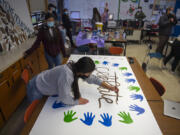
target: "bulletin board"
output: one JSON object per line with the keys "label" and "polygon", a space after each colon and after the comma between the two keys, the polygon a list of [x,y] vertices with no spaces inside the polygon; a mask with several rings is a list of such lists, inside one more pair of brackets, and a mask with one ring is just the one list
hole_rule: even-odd
{"label": "bulletin board", "polygon": [[[30,135],[73,135],[71,134],[80,135],[96,135],[100,134],[105,135],[121,135],[161,135],[162,133],[154,117],[141,88],[126,58],[127,57],[113,56],[101,56],[85,55],[92,58],[96,65],[96,70],[92,73],[112,85],[116,85],[120,89],[118,95],[114,92],[110,92],[109,90],[105,89],[93,84],[87,84],[84,80],[79,79],[79,86],[82,98],[88,98],[89,103],[84,105],[68,106],[61,104],[57,105],[57,96],[49,97],[45,104],[30,133]],[[70,60],[76,61],[84,55],[71,55]]]}

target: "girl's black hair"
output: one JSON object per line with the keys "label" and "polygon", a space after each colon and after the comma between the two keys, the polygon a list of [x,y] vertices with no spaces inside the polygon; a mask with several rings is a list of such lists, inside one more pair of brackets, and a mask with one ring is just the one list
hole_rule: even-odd
{"label": "girl's black hair", "polygon": [[76,63],[72,63],[72,70],[74,77],[74,82],[72,84],[72,91],[74,95],[74,99],[79,99],[81,96],[79,91],[78,78],[77,73],[89,73],[95,70],[95,65],[93,61],[90,57],[83,57],[79,59]]}

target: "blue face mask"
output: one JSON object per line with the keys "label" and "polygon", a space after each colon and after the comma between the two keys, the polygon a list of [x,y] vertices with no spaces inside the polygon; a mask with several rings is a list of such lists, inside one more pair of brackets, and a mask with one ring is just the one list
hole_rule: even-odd
{"label": "blue face mask", "polygon": [[53,27],[54,25],[54,21],[50,21],[52,22],[47,22],[48,27]]}
{"label": "blue face mask", "polygon": [[68,15],[68,12],[65,12],[66,15]]}

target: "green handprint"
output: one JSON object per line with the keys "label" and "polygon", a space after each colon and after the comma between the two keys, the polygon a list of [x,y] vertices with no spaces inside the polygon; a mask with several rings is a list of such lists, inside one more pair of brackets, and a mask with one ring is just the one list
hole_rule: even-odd
{"label": "green handprint", "polygon": [[120,112],[118,115],[122,118],[124,119],[122,120],[118,120],[123,123],[129,124],[133,123],[133,121],[128,111],[127,115],[125,112]]}
{"label": "green handprint", "polygon": [[125,70],[127,71],[127,67],[121,67],[118,69],[122,71]]}
{"label": "green handprint", "polygon": [[94,62],[95,64],[99,64],[101,63],[97,60],[95,60]]}
{"label": "green handprint", "polygon": [[136,86],[131,86],[133,85],[129,86],[128,88],[130,91],[135,90],[137,93],[140,89],[140,88]]}
{"label": "green handprint", "polygon": [[71,122],[79,118],[76,118],[78,117],[72,118],[76,113],[75,111],[74,114],[72,110],[70,111],[68,111],[67,114],[64,112],[64,122]]}

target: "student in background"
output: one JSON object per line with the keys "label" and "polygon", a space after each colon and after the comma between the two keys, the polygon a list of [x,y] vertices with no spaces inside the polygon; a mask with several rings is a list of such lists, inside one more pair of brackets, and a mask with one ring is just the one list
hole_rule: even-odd
{"label": "student in background", "polygon": [[49,5],[48,3],[48,13],[50,13],[54,15],[54,18],[57,22],[58,18],[56,11],[56,6],[54,6],[54,5],[50,3]]}
{"label": "student in background", "polygon": [[76,47],[74,43],[73,44],[72,34],[71,30],[72,32],[72,24],[69,17],[68,12],[67,8],[66,10],[65,8],[62,16],[62,19],[63,25],[66,30],[66,33],[70,40],[71,46],[72,47]]}
{"label": "student in background", "polygon": [[180,35],[174,42],[172,46],[172,48],[170,54],[165,58],[163,62],[164,66],[166,66],[166,65],[169,61],[171,59],[174,57],[174,59],[172,65],[171,72],[174,73],[178,64],[180,60]]}
{"label": "student in background", "polygon": [[88,99],[82,98],[79,90],[78,79],[81,78],[85,81],[90,84],[94,84],[99,85],[110,90],[117,92],[119,91],[117,87],[109,85],[98,78],[96,76],[92,75],[92,73],[95,69],[95,65],[92,59],[88,57],[81,57],[76,63],[72,62],[70,62],[64,65],[58,66],[50,70],[45,70],[47,71],[42,72],[30,80],[27,86],[27,96],[30,102],[34,101],[32,100],[40,99],[45,95],[47,96],[58,95],[58,102],[61,102],[68,105],[72,105],[85,104],[89,102]]}
{"label": "student in background", "polygon": [[108,11],[110,11],[106,8],[104,8],[104,11],[102,15],[103,29],[103,31],[106,31],[108,23]]}
{"label": "student in background", "polygon": [[135,14],[135,19],[137,19],[139,21],[143,21],[144,18],[145,20],[146,16],[142,10],[142,7],[138,7],[138,10]]}
{"label": "student in background", "polygon": [[97,8],[93,8],[93,16],[91,22],[92,20],[92,29],[95,30],[96,28],[96,22],[101,22],[101,18],[100,13],[99,13]]}
{"label": "student in background", "polygon": [[163,50],[165,45],[168,41],[169,37],[170,36],[172,31],[172,27],[176,25],[177,24],[177,20],[175,15],[171,14],[172,11],[170,10],[173,8],[167,8],[166,11],[166,13],[161,16],[159,20],[159,43],[157,47],[156,52],[160,53],[162,55]]}
{"label": "student in background", "polygon": [[49,69],[54,68],[52,67],[57,66],[61,64],[61,56],[60,52],[62,53],[65,58],[66,56],[65,49],[63,39],[61,33],[59,29],[55,24],[54,15],[47,13],[45,17],[46,23],[46,24],[42,26],[39,31],[37,37],[36,41],[34,43],[31,48],[26,51],[25,54],[25,55],[29,55],[30,54],[36,49],[40,46],[41,40],[44,46],[45,53],[45,57],[47,61]]}

